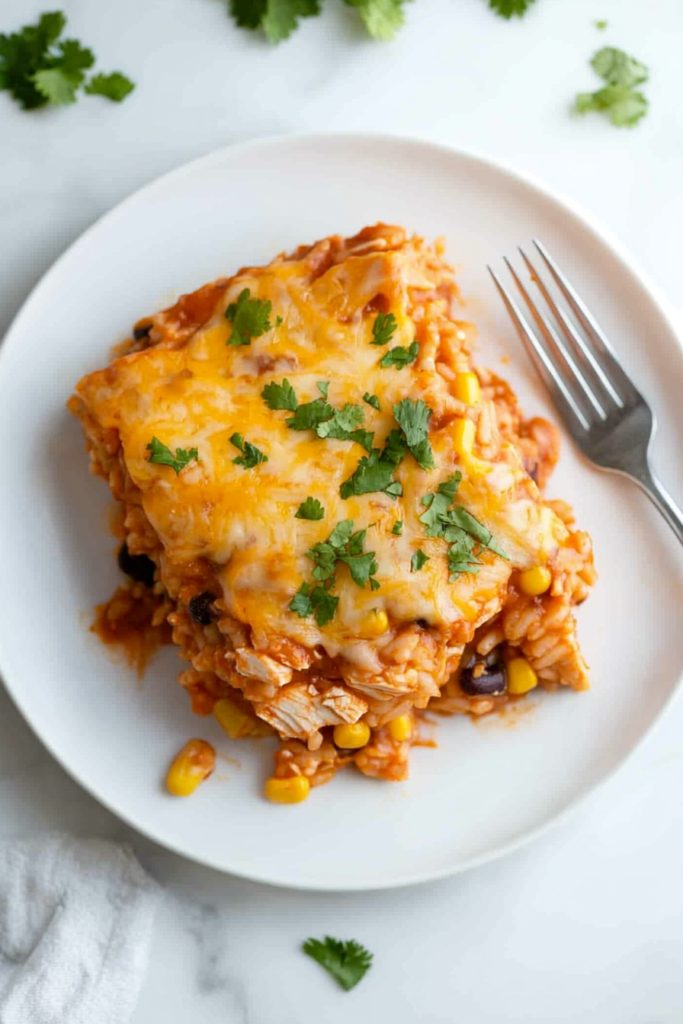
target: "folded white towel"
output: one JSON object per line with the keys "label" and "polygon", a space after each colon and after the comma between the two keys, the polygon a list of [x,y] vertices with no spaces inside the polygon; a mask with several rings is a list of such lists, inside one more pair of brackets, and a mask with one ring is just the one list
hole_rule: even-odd
{"label": "folded white towel", "polygon": [[105,841],[55,837],[0,843],[0,1024],[123,1024],[130,1019],[145,972],[155,910],[161,889],[144,871],[130,849]]}

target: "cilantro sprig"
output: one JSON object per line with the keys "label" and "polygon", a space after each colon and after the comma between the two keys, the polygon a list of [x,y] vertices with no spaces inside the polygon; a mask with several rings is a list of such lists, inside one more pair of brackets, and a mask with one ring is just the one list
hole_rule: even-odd
{"label": "cilantro sprig", "polygon": [[575,109],[580,113],[594,111],[606,113],[616,127],[633,127],[646,115],[649,105],[647,97],[635,87],[648,81],[649,73],[648,68],[633,57],[621,50],[611,47],[604,47],[596,53],[591,61],[591,65],[597,74],[607,83],[603,88],[591,93],[578,93],[575,102]]}
{"label": "cilantro sprig", "polygon": [[253,339],[261,336],[273,329],[269,317],[272,311],[272,305],[270,300],[252,299],[250,289],[245,287],[240,293],[236,302],[230,303],[225,312],[225,316],[232,324],[232,332],[226,343],[232,346],[245,346],[250,344]]}
{"label": "cilantro sprig", "polygon": [[408,348],[397,346],[387,351],[378,364],[383,368],[392,367],[401,369],[413,362],[417,357],[419,353],[419,345],[417,341],[413,341]]}
{"label": "cilantro sprig", "polygon": [[448,551],[449,579],[452,583],[460,573],[467,573],[478,574],[481,561],[479,556],[483,550],[488,549],[507,560],[508,556],[495,542],[490,531],[462,506],[450,507],[453,503],[463,475],[458,471],[438,486],[436,493],[423,496],[422,503],[427,509],[419,518],[425,527],[426,535],[430,537],[441,537],[450,545]]}
{"label": "cilantro sprig", "polygon": [[172,467],[178,476],[191,460],[199,461],[198,450],[195,446],[188,449],[176,448],[174,457],[171,449],[157,438],[154,435],[151,442],[147,444],[146,449],[151,452],[148,462]]}
{"label": "cilantro sprig", "polygon": [[288,607],[302,618],[315,614],[317,624],[322,627],[334,617],[338,600],[331,592],[336,583],[336,575],[340,562],[348,567],[352,580],[362,589],[369,583],[371,590],[379,589],[380,583],[375,577],[378,567],[374,552],[364,552],[364,546],[367,530],[353,531],[354,520],[344,520],[338,523],[326,541],[318,542],[307,552],[307,556],[314,564],[312,575],[316,586],[304,581]]}
{"label": "cilantro sprig", "polygon": [[302,946],[303,952],[318,963],[335,978],[344,990],[349,991],[360,982],[372,965],[373,955],[360,944],[354,940],[343,941],[326,936],[323,941],[317,939],[309,938]]}
{"label": "cilantro sprig", "polygon": [[363,401],[378,411],[381,411],[380,401],[377,395],[365,392],[363,396]]}
{"label": "cilantro sprig", "polygon": [[431,408],[420,398],[416,401],[405,399],[393,406],[394,416],[402,431],[406,445],[422,469],[428,470],[435,469],[435,464],[432,450],[428,437],[428,424],[432,414]]}
{"label": "cilantro sprig", "polygon": [[308,496],[305,501],[301,503],[295,515],[295,518],[312,521],[323,520],[325,513],[324,508],[318,499]]}
{"label": "cilantro sprig", "polygon": [[361,458],[355,471],[340,487],[340,495],[344,500],[352,496],[368,493],[383,492],[395,499],[403,494],[402,482],[394,480],[393,475],[395,469],[407,452],[405,444],[399,431],[394,430],[388,436],[384,449],[371,448],[367,456]]}
{"label": "cilantro sprig", "polygon": [[500,16],[509,20],[514,16],[521,17],[529,10],[534,0],[489,0],[489,7],[493,10]]}
{"label": "cilantro sprig", "polygon": [[373,324],[372,331],[373,339],[370,343],[373,345],[386,345],[391,340],[398,326],[394,313],[390,313],[386,314],[379,312]]}
{"label": "cilantro sprig", "polygon": [[418,549],[413,555],[411,559],[411,571],[415,573],[421,570],[430,559],[422,549]]}
{"label": "cilantro sprig", "polygon": [[372,448],[374,434],[360,428],[364,420],[363,407],[347,402],[342,409],[336,409],[327,401],[329,381],[317,381],[317,386],[323,397],[299,405],[295,390],[286,378],[281,385],[273,382],[266,385],[260,395],[271,410],[286,410],[294,413],[284,421],[290,429],[299,431],[314,430],[320,439],[350,440],[359,444],[369,452]]}
{"label": "cilantro sprig", "polygon": [[269,461],[268,456],[249,441],[245,441],[242,435],[234,432],[230,439],[230,441],[242,454],[231,461],[236,465],[240,465],[245,469],[251,469],[262,463]]}
{"label": "cilantro sprig", "polygon": [[86,94],[103,96],[115,102],[121,102],[136,86],[121,72],[94,75],[86,84],[86,72],[96,63],[93,52],[74,39],[60,39],[68,21],[63,11],[44,12],[36,24],[23,26],[18,32],[0,35],[0,89],[9,92],[13,99],[25,110],[32,110],[48,105],[61,106],[75,103],[78,91],[84,86]]}

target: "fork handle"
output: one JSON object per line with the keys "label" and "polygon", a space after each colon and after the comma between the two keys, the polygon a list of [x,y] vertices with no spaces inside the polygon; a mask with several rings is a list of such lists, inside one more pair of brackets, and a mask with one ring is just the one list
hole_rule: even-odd
{"label": "fork handle", "polygon": [[648,496],[672,529],[681,544],[683,544],[683,512],[652,471],[648,464],[641,473],[633,478]]}

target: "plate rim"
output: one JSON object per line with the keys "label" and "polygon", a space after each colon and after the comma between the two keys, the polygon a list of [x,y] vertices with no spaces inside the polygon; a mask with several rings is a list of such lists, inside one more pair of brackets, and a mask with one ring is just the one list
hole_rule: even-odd
{"label": "plate rim", "polygon": [[[399,143],[445,156],[464,159],[505,175],[571,215],[597,241],[607,247],[640,286],[665,323],[683,356],[683,328],[678,311],[666,294],[640,266],[627,247],[599,219],[561,191],[542,183],[537,177],[516,165],[473,148],[456,146],[417,134],[364,131],[310,131],[263,136],[220,147],[181,164],[149,180],[107,210],[73,240],[35,283],[12,319],[0,344],[0,389],[3,385],[3,368],[19,334],[23,318],[64,262],[98,230],[149,191],[170,180],[192,173],[199,167],[218,163],[228,155],[239,157],[250,150],[267,149],[300,142],[325,143],[331,140],[345,141],[349,146],[372,142],[390,145]],[[560,811],[541,824],[486,852],[451,866],[406,873],[397,879],[342,882],[335,885],[286,880],[271,872],[250,872],[228,868],[212,857],[185,850],[177,843],[158,834],[154,828],[115,807],[62,759],[49,740],[34,724],[24,706],[19,687],[12,685],[2,667],[4,659],[0,634],[0,675],[7,695],[33,734],[69,777],[120,821],[164,849],[195,863],[227,875],[260,884],[299,891],[326,892],[359,892],[398,889],[451,877],[500,859],[524,847],[565,821],[578,807],[605,787],[655,731],[681,691],[682,672],[670,693],[637,741],[590,787],[579,793]]]}

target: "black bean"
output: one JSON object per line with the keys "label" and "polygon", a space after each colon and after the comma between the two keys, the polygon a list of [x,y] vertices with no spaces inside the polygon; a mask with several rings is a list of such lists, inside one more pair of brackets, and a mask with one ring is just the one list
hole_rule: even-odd
{"label": "black bean", "polygon": [[429,628],[429,624],[427,620],[423,618],[420,618],[416,620],[416,625],[424,629],[425,629]]}
{"label": "black bean", "polygon": [[125,542],[118,552],[118,565],[121,571],[136,581],[144,584],[150,588],[154,583],[155,567],[154,562],[145,554],[132,555]]}
{"label": "black bean", "polygon": [[204,592],[193,597],[188,604],[188,610],[191,617],[197,624],[204,626],[210,625],[212,623],[214,616],[213,604],[216,599],[215,595],[209,592]]}
{"label": "black bean", "polygon": [[152,327],[152,323],[143,326],[135,327],[133,331],[133,336],[136,341],[142,340],[144,338],[148,336]]}
{"label": "black bean", "polygon": [[505,693],[507,684],[505,664],[495,650],[485,657],[474,656],[461,671],[459,679],[460,686],[464,693],[470,696],[495,696]]}

